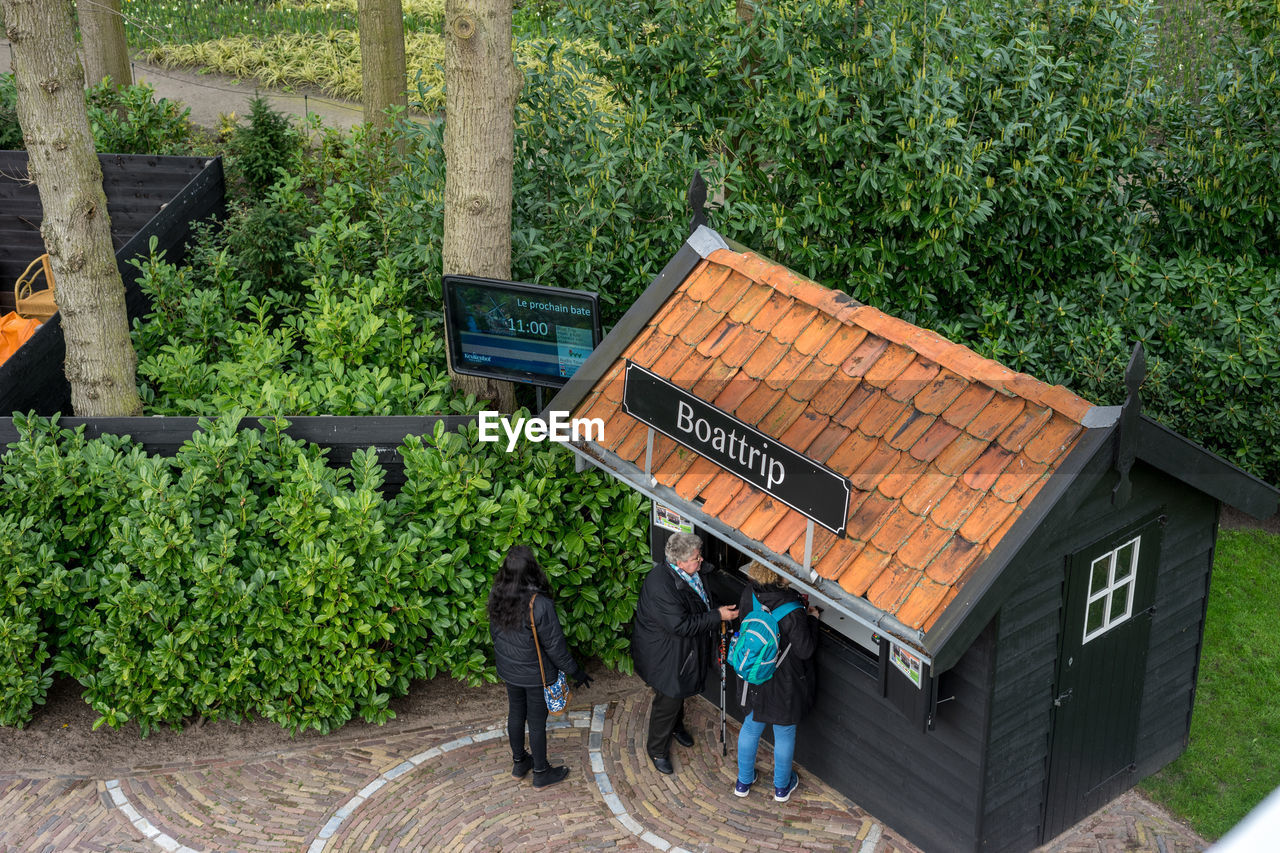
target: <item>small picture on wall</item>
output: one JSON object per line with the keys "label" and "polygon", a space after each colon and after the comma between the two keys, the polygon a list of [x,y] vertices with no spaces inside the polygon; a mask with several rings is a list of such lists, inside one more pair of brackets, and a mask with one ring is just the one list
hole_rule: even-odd
{"label": "small picture on wall", "polygon": [[675,532],[692,533],[694,526],[691,520],[685,518],[673,509],[655,501],[653,504],[655,525],[661,528]]}
{"label": "small picture on wall", "polygon": [[921,659],[903,647],[896,644],[891,644],[891,654],[890,659],[894,666],[905,675],[917,688],[921,688],[922,674],[922,664]]}

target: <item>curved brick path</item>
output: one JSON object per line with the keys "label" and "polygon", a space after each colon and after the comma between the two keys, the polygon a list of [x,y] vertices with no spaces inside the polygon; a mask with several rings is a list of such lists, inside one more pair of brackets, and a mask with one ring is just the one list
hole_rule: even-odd
{"label": "curved brick path", "polygon": [[[500,721],[488,720],[411,728],[384,737],[336,736],[287,751],[247,758],[122,769],[114,779],[22,778],[0,772],[0,853],[22,850],[198,851],[203,850],[280,851],[423,850],[468,851],[563,850],[671,851],[847,851],[883,853],[916,851],[900,835],[800,768],[803,782],[789,804],[775,804],[766,787],[744,799],[733,797],[735,725],[730,724],[730,756],[720,757],[717,709],[702,700],[689,701],[687,721],[699,742],[692,750],[675,749],[676,776],[656,774],[642,753],[649,694],[638,685],[613,703],[581,708],[550,731],[550,756],[572,768],[568,781],[542,791],[509,776],[509,751]],[[1189,853],[1205,849],[1206,843],[1132,792],[1042,849],[1056,853],[1133,850]],[[767,776],[772,758],[762,753],[761,766]]]}

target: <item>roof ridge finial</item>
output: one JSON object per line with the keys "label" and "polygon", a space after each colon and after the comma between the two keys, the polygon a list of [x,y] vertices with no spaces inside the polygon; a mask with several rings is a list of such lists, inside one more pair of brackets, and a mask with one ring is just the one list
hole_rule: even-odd
{"label": "roof ridge finial", "polygon": [[688,190],[687,197],[692,216],[689,233],[691,236],[699,227],[708,225],[704,207],[707,197],[707,186],[699,170],[695,170]]}
{"label": "roof ridge finial", "polygon": [[1141,410],[1140,388],[1146,376],[1145,354],[1141,341],[1135,343],[1124,377],[1127,394],[1120,413],[1115,458],[1115,466],[1119,479],[1112,491],[1112,505],[1118,508],[1124,506],[1130,498],[1132,490],[1129,474],[1136,457],[1136,448],[1138,420]]}

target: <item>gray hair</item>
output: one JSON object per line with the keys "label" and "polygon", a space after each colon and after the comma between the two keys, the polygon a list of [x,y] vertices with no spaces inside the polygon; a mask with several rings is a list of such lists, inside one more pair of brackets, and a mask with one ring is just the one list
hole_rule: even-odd
{"label": "gray hair", "polygon": [[702,539],[695,534],[679,532],[673,534],[665,543],[665,555],[667,560],[673,563],[685,562],[701,552],[703,545]]}

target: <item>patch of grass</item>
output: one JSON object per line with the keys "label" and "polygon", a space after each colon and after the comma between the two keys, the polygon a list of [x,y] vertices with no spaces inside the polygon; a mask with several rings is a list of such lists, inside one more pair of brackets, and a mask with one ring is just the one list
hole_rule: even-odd
{"label": "patch of grass", "polygon": [[1277,646],[1277,617],[1280,613],[1280,585],[1274,582],[1274,567],[1280,563],[1280,536],[1253,530],[1223,531],[1218,542],[1189,747],[1182,757],[1142,784],[1143,789],[1155,800],[1187,820],[1200,834],[1212,840],[1222,836],[1280,784],[1280,669],[1280,650]]}

